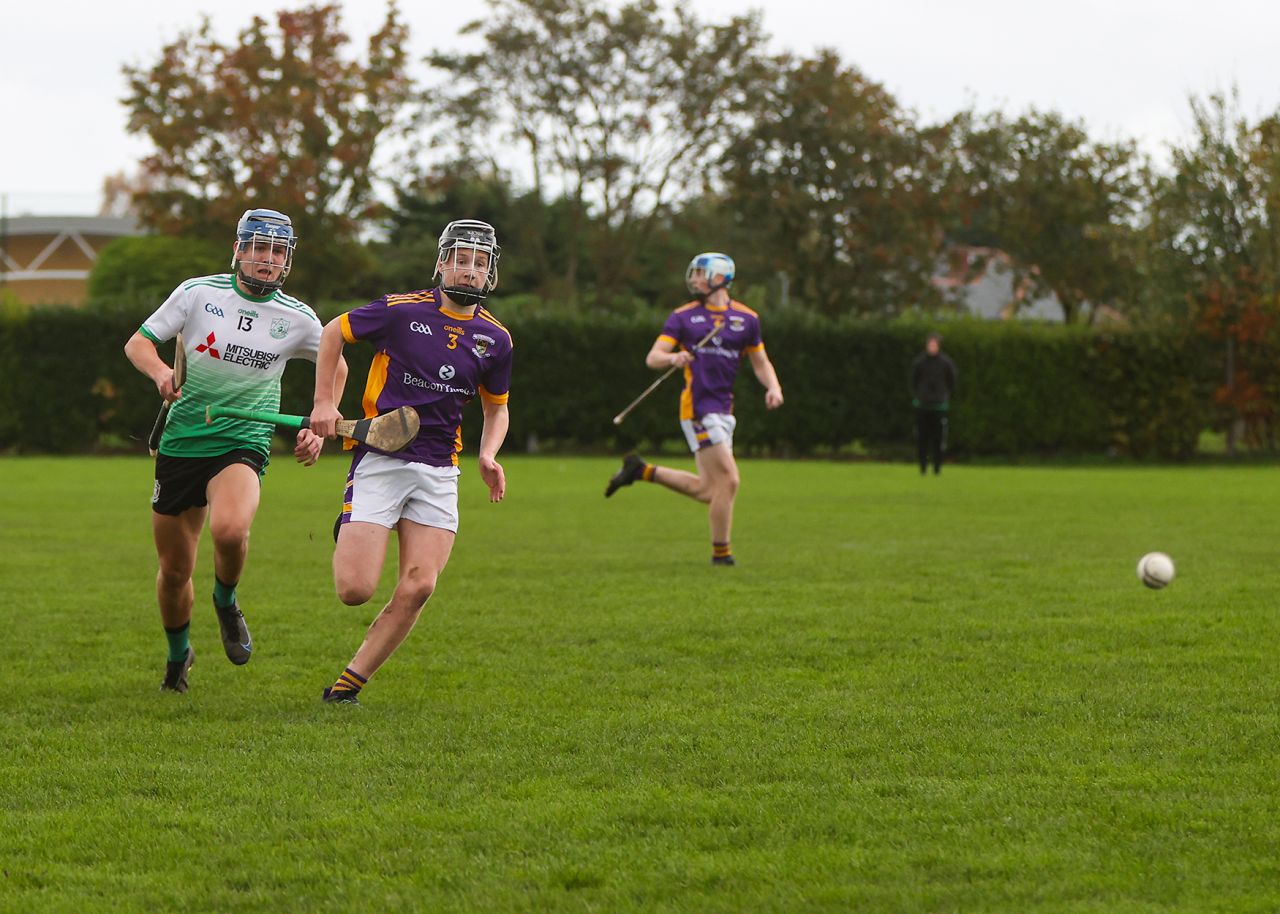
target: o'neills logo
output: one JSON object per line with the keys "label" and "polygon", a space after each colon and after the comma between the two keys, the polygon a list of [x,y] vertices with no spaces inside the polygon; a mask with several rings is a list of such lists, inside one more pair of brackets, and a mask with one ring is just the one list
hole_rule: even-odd
{"label": "o'neills logo", "polygon": [[403,376],[403,383],[407,386],[416,387],[434,392],[450,394],[459,394],[469,398],[475,396],[476,391],[468,388],[455,387],[444,383],[422,379],[406,372]]}

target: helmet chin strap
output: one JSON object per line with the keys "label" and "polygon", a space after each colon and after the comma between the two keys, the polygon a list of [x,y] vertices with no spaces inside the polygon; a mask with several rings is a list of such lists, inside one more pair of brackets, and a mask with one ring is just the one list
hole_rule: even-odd
{"label": "helmet chin strap", "polygon": [[282,284],[280,281],[265,282],[251,278],[245,274],[243,270],[238,270],[238,281],[244,286],[246,290],[257,296],[264,296],[280,288]]}
{"label": "helmet chin strap", "polygon": [[716,292],[722,289],[727,289],[730,283],[724,282],[713,287],[709,287],[708,291],[704,292],[694,292],[695,298],[701,303],[705,304],[708,299]]}
{"label": "helmet chin strap", "polygon": [[457,304],[466,307],[483,304],[487,297],[487,292],[479,288],[467,286],[456,286],[450,287],[446,286],[441,289],[449,298]]}

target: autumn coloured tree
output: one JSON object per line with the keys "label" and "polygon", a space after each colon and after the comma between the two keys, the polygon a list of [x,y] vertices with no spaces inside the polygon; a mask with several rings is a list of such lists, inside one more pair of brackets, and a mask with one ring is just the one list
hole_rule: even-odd
{"label": "autumn coloured tree", "polygon": [[1229,451],[1239,443],[1275,448],[1280,410],[1280,256],[1280,114],[1252,123],[1240,111],[1236,96],[1216,93],[1205,99],[1191,99],[1195,134],[1193,143],[1173,151],[1173,174],[1164,181],[1155,205],[1166,231],[1162,246],[1179,266],[1193,328],[1223,348],[1222,380],[1215,397],[1223,417]]}
{"label": "autumn coloured tree", "polygon": [[143,223],[158,231],[227,240],[229,250],[234,224],[246,207],[267,206],[290,214],[302,242],[290,288],[309,295],[344,295],[365,254],[356,241],[357,230],[376,209],[373,162],[380,141],[395,127],[411,92],[405,53],[407,30],[393,2],[380,29],[369,38],[365,58],[357,59],[348,54],[349,37],[341,30],[337,3],[276,12],[273,24],[257,16],[234,43],[224,44],[213,36],[207,16],[199,28],[168,43],[152,66],[125,67],[129,132],[145,136],[155,149],[141,161],[143,189],[134,199]]}

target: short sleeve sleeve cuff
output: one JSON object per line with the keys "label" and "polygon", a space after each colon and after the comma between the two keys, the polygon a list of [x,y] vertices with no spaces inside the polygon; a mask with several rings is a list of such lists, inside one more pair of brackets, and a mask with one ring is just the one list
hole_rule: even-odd
{"label": "short sleeve sleeve cuff", "polygon": [[340,317],[340,326],[343,337],[346,343],[354,343],[358,341],[352,330],[348,313],[343,313]]}
{"label": "short sleeve sleeve cuff", "polygon": [[496,394],[489,392],[482,384],[479,389],[479,393],[485,402],[493,405],[507,405],[509,397],[509,392],[504,392],[500,394]]}

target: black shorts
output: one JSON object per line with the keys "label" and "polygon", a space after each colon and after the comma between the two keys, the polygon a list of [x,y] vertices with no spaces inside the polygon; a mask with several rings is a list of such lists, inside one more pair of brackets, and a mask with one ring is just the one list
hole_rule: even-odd
{"label": "black shorts", "polygon": [[193,507],[205,507],[207,503],[207,486],[210,480],[228,466],[239,463],[250,466],[261,478],[268,460],[257,451],[243,447],[214,457],[178,457],[161,454],[156,457],[155,478],[152,500],[153,512],[173,516]]}

